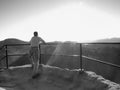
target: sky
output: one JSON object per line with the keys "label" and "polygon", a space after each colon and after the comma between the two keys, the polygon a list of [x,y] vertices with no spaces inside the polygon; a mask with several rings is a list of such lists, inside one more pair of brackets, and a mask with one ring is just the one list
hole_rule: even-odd
{"label": "sky", "polygon": [[9,38],[15,38],[26,41],[29,41],[33,35],[33,31],[38,31],[40,37],[42,37],[46,42],[55,41],[71,41],[84,42],[107,38],[120,37],[120,9],[120,0],[0,0],[0,40],[3,40]]}

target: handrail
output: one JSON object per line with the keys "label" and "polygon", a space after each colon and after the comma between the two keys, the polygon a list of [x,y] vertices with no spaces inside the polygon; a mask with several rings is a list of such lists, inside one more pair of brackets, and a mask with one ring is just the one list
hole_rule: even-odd
{"label": "handrail", "polygon": [[[90,57],[82,55],[82,45],[87,44],[120,44],[119,42],[114,43],[110,43],[109,41],[109,43],[103,42],[96,43],[92,42],[94,43],[78,43],[76,44],[80,44],[80,55],[64,55],[56,54],[54,55],[66,56],[80,57],[80,68],[82,71],[83,67],[82,65],[83,61],[82,63],[82,58],[85,58],[89,60],[101,63],[115,67],[120,68],[120,66],[109,62],[98,60],[100,59],[97,59]],[[18,46],[31,45],[28,43],[24,44],[9,44],[3,45],[0,49],[0,50],[5,47],[6,47],[6,56],[5,56],[0,59],[0,60],[5,58],[6,57],[6,62],[8,65],[8,62],[7,57],[10,56],[22,56],[26,54],[27,53],[23,54],[7,54],[7,46]],[[56,44],[51,44],[47,43],[49,44],[41,44],[44,45],[58,45]],[[54,54],[44,54],[47,55],[52,55]]]}
{"label": "handrail", "polygon": [[[120,65],[117,65],[109,62],[110,62],[102,61],[98,59],[92,58],[91,57],[83,56],[82,54],[80,54],[81,60],[80,61],[81,61],[81,63],[82,63],[82,58],[85,58],[89,60],[95,61],[101,63],[114,67],[120,68]],[[120,44],[119,42],[115,42],[115,43],[112,42],[109,42],[107,43],[107,42],[98,42],[99,43],[93,42],[93,43],[80,43],[80,48],[82,50],[82,45],[86,45],[86,44],[114,44],[114,45],[117,45]],[[81,66],[81,71],[83,67]],[[81,52],[82,53],[82,52]],[[81,65],[82,65],[82,64]]]}
{"label": "handrail", "polygon": [[[8,46],[20,46],[31,45],[28,43],[24,44],[5,44]],[[45,44],[39,44],[42,45],[51,45],[51,43],[47,43]],[[54,44],[53,42],[52,45],[58,45],[56,43]],[[4,44],[3,46],[5,46]]]}
{"label": "handrail", "polygon": [[87,42],[82,42],[84,43],[77,43],[80,44],[120,44],[120,42],[89,42],[91,43]]}
{"label": "handrail", "polygon": [[120,68],[120,66],[119,65],[108,62],[97,59],[85,56],[81,56],[84,58],[94,61],[108,65],[115,67]]}
{"label": "handrail", "polygon": [[26,55],[26,53],[24,54],[8,54],[8,56],[21,56]]}
{"label": "handrail", "polygon": [[31,44],[26,44],[28,43],[24,44],[7,44],[7,46],[22,46],[29,45]]}

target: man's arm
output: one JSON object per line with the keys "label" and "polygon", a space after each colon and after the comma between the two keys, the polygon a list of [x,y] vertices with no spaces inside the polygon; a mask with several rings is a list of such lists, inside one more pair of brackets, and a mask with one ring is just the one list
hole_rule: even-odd
{"label": "man's arm", "polygon": [[47,43],[41,38],[40,38],[43,44]]}

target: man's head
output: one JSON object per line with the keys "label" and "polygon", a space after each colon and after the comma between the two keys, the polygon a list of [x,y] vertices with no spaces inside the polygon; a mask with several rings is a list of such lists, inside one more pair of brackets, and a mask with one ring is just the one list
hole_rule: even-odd
{"label": "man's head", "polygon": [[34,33],[34,36],[38,36],[38,32],[36,30]]}

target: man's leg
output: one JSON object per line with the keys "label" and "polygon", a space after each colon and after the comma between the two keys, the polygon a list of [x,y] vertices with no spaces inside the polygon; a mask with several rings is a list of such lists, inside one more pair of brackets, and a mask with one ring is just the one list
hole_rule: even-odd
{"label": "man's leg", "polygon": [[33,69],[34,65],[33,61],[34,57],[33,56],[33,52],[32,47],[29,52],[29,58],[32,69]]}
{"label": "man's leg", "polygon": [[34,57],[33,63],[34,62],[33,74],[36,74],[38,72],[39,66],[39,61],[38,50],[39,49],[35,48]]}
{"label": "man's leg", "polygon": [[38,77],[40,75],[38,71],[39,69],[39,52],[37,48],[34,56],[34,64],[33,75],[32,79],[33,77],[33,79]]}
{"label": "man's leg", "polygon": [[36,62],[34,64],[33,72],[34,74],[38,73],[39,64],[40,63]]}

